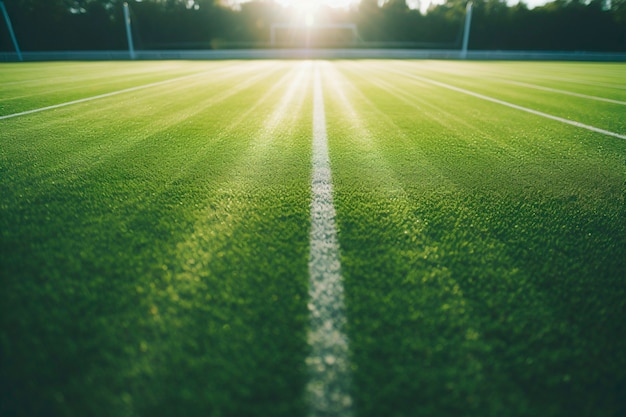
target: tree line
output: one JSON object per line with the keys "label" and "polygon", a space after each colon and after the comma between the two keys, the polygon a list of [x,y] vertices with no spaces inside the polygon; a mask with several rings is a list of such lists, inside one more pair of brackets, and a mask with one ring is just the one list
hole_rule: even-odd
{"label": "tree line", "polygon": [[[474,0],[469,48],[478,50],[626,51],[626,0],[557,0],[530,10],[523,2],[510,6],[503,0]],[[270,0],[253,0],[231,8],[217,0],[129,0],[133,37],[137,49],[210,49],[240,47],[269,47],[271,25],[295,19],[294,12]],[[358,39],[352,39],[328,29],[311,46],[322,46],[446,48],[459,48],[468,0],[448,0],[444,3],[430,7],[426,13],[408,7],[405,0],[389,0],[380,6],[378,0],[362,0],[360,4],[350,9],[321,8],[316,15],[326,23],[355,23],[358,29]],[[20,47],[26,51],[65,50],[118,50],[127,48],[122,0],[4,0]],[[0,24],[0,51],[13,51],[7,26],[3,19]],[[288,46],[301,46],[296,35],[291,43],[281,43]]]}

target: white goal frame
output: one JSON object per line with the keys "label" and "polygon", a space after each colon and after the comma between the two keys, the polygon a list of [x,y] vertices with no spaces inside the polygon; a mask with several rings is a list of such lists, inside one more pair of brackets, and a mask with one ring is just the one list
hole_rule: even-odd
{"label": "white goal frame", "polygon": [[319,24],[315,24],[309,27],[293,23],[273,23],[270,28],[270,46],[277,46],[276,31],[279,30],[284,30],[305,31],[307,34],[307,38],[311,31],[311,30],[328,29],[342,29],[350,31],[353,37],[353,43],[358,43],[359,37],[356,24],[352,23]]}

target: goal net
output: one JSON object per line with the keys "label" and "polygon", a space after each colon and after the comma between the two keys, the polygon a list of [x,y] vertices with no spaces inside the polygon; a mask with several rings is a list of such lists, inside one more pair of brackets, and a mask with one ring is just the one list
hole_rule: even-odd
{"label": "goal net", "polygon": [[359,42],[359,38],[356,24],[351,23],[317,24],[310,26],[306,26],[288,23],[273,23],[270,29],[270,45],[276,47],[343,47],[354,46]]}

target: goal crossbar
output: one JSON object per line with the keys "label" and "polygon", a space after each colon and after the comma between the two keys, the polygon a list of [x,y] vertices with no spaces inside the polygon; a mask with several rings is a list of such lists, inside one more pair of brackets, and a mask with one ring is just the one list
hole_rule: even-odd
{"label": "goal crossbar", "polygon": [[270,28],[270,44],[275,47],[278,43],[277,38],[277,31],[282,30],[287,30],[310,33],[311,31],[330,30],[344,30],[349,32],[352,36],[352,43],[356,42],[359,38],[356,24],[352,23],[337,23],[315,24],[309,27],[293,23],[273,23]]}

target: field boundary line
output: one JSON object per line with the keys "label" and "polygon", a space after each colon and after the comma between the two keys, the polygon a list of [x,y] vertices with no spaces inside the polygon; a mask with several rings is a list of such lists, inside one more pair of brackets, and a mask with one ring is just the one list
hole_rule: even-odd
{"label": "field boundary line", "polygon": [[591,131],[613,137],[626,140],[626,135],[610,131],[564,118],[539,111],[485,95],[469,90],[420,76],[401,71],[393,71],[393,72],[434,85],[481,99],[522,111],[556,121]]}
{"label": "field boundary line", "polygon": [[20,116],[28,115],[50,110],[56,109],[72,105],[91,101],[131,92],[162,85],[207,74],[212,71],[206,71],[199,73],[191,74],[184,76],[143,85],[128,88],[111,92],[57,104],[7,115],[0,116],[0,120],[8,119]]}
{"label": "field boundary line", "polygon": [[588,80],[584,80],[576,78],[565,78],[546,75],[542,74],[540,77],[545,80],[551,80],[560,81],[577,84],[585,86],[593,86],[607,88],[615,90],[622,90],[626,89],[626,85],[619,85],[617,84],[600,82]]}
{"label": "field boundary line", "polygon": [[332,178],[329,157],[323,92],[319,67],[315,67],[314,74],[313,138],[311,194],[311,223],[309,265],[309,301],[308,305],[310,322],[308,337],[310,352],[306,360],[309,373],[309,379],[306,389],[310,417],[350,417],[352,413],[352,399],[349,393],[350,375],[348,340],[344,332],[346,320],[344,310],[343,289],[337,232],[335,224],[335,210],[333,200]]}
{"label": "field boundary line", "polygon": [[503,82],[521,86],[551,92],[582,98],[605,102],[615,104],[622,105],[626,105],[625,101],[616,100],[602,97],[588,95],[564,90],[541,86],[533,84],[510,80],[501,79]]}

